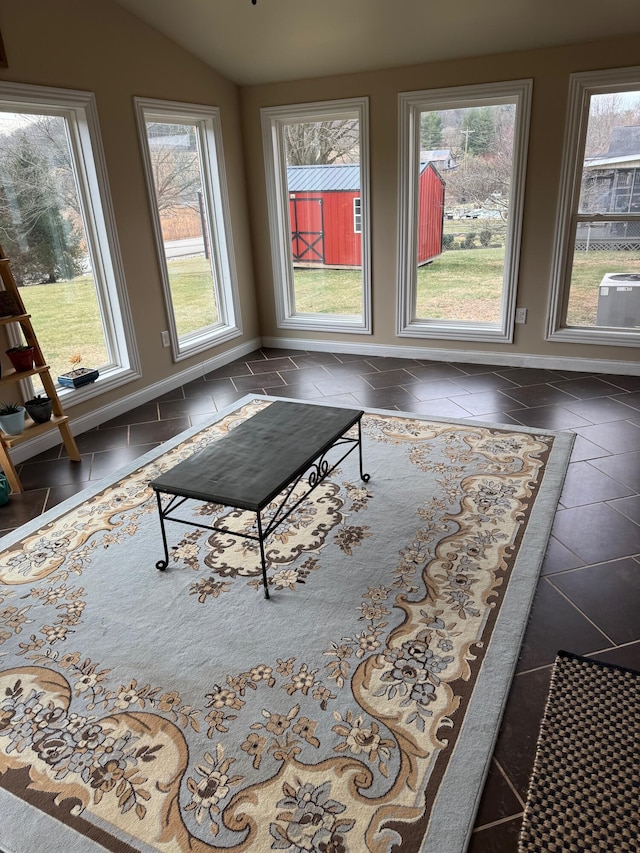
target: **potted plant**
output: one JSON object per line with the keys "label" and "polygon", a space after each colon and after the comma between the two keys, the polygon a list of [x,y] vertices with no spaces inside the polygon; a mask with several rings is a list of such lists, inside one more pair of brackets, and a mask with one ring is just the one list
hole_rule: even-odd
{"label": "potted plant", "polygon": [[95,381],[99,375],[99,371],[96,369],[79,367],[83,357],[79,354],[75,354],[69,360],[73,367],[71,371],[65,374],[58,376],[58,382],[64,387],[77,388]]}
{"label": "potted plant", "polygon": [[1,506],[7,503],[9,499],[11,489],[7,477],[2,473],[0,473],[0,506]]}
{"label": "potted plant", "polygon": [[15,403],[2,403],[0,406],[0,428],[6,434],[12,436],[20,435],[24,432],[25,424],[25,407]]}
{"label": "potted plant", "polygon": [[36,423],[44,423],[50,420],[52,413],[52,401],[47,395],[35,395],[32,399],[25,401],[24,406],[29,417]]}
{"label": "potted plant", "polygon": [[29,345],[19,345],[7,349],[6,353],[16,371],[20,372],[32,370],[34,362],[34,347]]}

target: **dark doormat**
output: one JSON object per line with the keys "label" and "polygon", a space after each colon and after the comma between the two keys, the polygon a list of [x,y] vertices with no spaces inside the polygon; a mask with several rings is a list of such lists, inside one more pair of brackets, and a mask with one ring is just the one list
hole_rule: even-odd
{"label": "dark doormat", "polygon": [[560,651],[554,664],[549,694],[541,727],[519,843],[519,853],[581,853],[585,851],[638,852],[640,832],[640,673]]}

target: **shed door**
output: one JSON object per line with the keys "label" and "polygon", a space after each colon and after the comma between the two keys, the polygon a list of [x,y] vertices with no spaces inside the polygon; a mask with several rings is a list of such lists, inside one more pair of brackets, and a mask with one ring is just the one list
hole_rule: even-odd
{"label": "shed door", "polygon": [[323,198],[304,198],[290,197],[290,213],[292,244],[292,256],[294,262],[319,263],[324,263],[324,223]]}

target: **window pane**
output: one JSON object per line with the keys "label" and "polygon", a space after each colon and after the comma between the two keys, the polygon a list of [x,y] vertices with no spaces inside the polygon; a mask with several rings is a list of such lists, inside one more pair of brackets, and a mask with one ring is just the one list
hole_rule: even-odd
{"label": "window pane", "polygon": [[203,192],[203,168],[197,123],[192,124],[146,121],[146,129],[157,204],[177,334],[182,338],[218,323],[219,315],[208,235],[207,216]]}
{"label": "window pane", "polygon": [[417,270],[415,320],[439,320],[498,325],[502,315],[506,250],[514,159],[513,155],[516,103],[442,110],[424,110],[420,112],[420,141],[417,198]]}
{"label": "window pane", "polygon": [[360,124],[357,114],[332,121],[302,121],[283,125],[283,145],[286,164],[286,191],[289,204],[290,258],[293,269],[293,313],[361,316],[363,307],[361,175],[360,164]]}
{"label": "window pane", "polygon": [[[82,366],[104,368],[113,362],[103,321],[77,183],[66,118],[59,116],[0,111],[0,241],[11,262],[11,268],[27,310],[31,315],[40,346],[54,378],[72,369],[70,359],[75,355],[81,355]],[[40,384],[34,376],[34,386]]]}
{"label": "window pane", "polygon": [[[640,328],[640,90],[629,92],[613,92],[591,95],[580,194],[566,321],[569,326],[630,329]],[[590,220],[588,216],[615,214],[620,218]]]}
{"label": "window pane", "polygon": [[598,221],[592,222],[580,222],[577,228],[566,322],[571,326],[629,328],[640,328],[640,221]]}
{"label": "window pane", "polygon": [[211,106],[134,98],[137,116],[167,313],[167,320],[175,361],[205,351],[214,344],[229,340],[241,334],[239,323],[239,305],[222,143],[222,132],[219,108]]}

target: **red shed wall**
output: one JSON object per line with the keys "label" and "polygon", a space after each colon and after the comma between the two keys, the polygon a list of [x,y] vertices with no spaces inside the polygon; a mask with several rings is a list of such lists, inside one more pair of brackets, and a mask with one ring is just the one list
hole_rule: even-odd
{"label": "red shed wall", "polygon": [[[323,263],[329,266],[361,266],[362,262],[361,233],[354,233],[354,199],[360,196],[359,191],[337,191],[333,192],[295,192],[295,199],[290,198],[290,219],[292,230],[292,247],[294,262],[305,263]],[[321,231],[321,240],[316,236]],[[313,243],[312,249],[308,246]]]}
{"label": "red shed wall", "polygon": [[442,253],[443,218],[444,198],[444,182],[435,168],[429,164],[420,175],[419,182],[418,252],[418,264],[424,263]]}
{"label": "red shed wall", "polygon": [[[292,231],[292,248],[294,263],[315,263],[330,266],[361,266],[362,260],[361,233],[354,233],[354,199],[359,197],[359,191],[335,191],[331,192],[296,192],[290,199],[290,219]],[[424,263],[442,253],[444,192],[444,182],[435,168],[429,164],[419,176],[418,264]]]}

